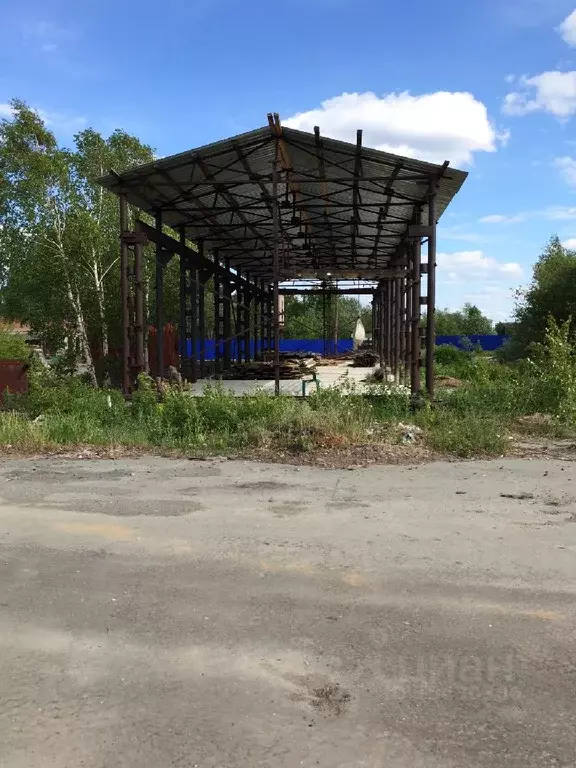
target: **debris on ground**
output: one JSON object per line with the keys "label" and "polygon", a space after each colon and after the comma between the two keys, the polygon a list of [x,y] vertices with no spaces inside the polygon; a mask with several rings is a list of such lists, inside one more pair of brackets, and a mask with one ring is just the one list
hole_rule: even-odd
{"label": "debris on ground", "polygon": [[354,355],[351,363],[352,367],[372,367],[376,365],[378,361],[378,357],[373,351],[367,350],[360,350]]}
{"label": "debris on ground", "polygon": [[435,380],[438,385],[447,388],[457,388],[465,386],[465,382],[461,380],[454,377],[448,376],[437,376]]}
{"label": "debris on ground", "polygon": [[510,499],[521,500],[525,500],[534,499],[534,494],[529,492],[521,491],[522,492],[500,493],[500,497]]}
{"label": "debris on ground", "polygon": [[395,378],[390,369],[386,366],[383,370],[381,367],[376,367],[374,371],[367,376],[365,380],[368,383],[395,383]]}
{"label": "debris on ground", "polygon": [[422,429],[416,425],[404,424],[400,421],[397,425],[397,428],[400,433],[400,439],[403,444],[411,444],[416,442],[418,438],[422,435]]}

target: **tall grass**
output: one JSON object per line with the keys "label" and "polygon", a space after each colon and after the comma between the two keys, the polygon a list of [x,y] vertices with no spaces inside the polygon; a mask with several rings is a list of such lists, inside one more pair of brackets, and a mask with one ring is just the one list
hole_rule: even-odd
{"label": "tall grass", "polygon": [[550,434],[576,434],[576,358],[570,343],[569,325],[550,324],[544,345],[535,351],[533,359],[512,366],[501,363],[479,352],[447,349],[439,352],[438,373],[459,378],[464,385],[456,389],[438,388],[436,403],[415,406],[404,388],[374,383],[367,394],[359,392],[353,383],[344,379],[338,387],[319,390],[303,401],[289,396],[274,397],[264,393],[236,398],[218,385],[205,387],[204,397],[193,397],[189,393],[168,389],[160,399],[150,379],[142,378],[129,404],[117,391],[95,389],[75,379],[46,379],[46,374],[33,373],[30,393],[6,397],[6,411],[0,414],[0,443],[30,450],[80,444],[170,449],[185,452],[240,452],[248,447],[264,447],[277,452],[301,452],[400,441],[407,430],[398,424],[420,426],[424,443],[436,452],[464,457],[504,454],[509,448],[511,435],[518,431],[521,418],[539,413],[538,428],[547,427]]}

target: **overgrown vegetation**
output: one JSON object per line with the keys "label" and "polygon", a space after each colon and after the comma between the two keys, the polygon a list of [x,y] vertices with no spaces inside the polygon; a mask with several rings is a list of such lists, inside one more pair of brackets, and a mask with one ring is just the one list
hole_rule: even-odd
{"label": "overgrown vegetation", "polygon": [[439,350],[439,374],[457,378],[460,387],[439,389],[436,404],[414,408],[406,388],[393,385],[373,385],[369,395],[359,393],[351,382],[344,380],[339,388],[323,389],[303,401],[289,396],[276,398],[264,393],[236,398],[219,386],[208,386],[200,399],[175,389],[166,389],[160,398],[151,380],[142,377],[130,404],[117,391],[95,388],[75,378],[47,378],[46,372],[33,372],[29,394],[6,396],[6,412],[0,416],[0,441],[29,451],[55,446],[91,445],[136,447],[197,453],[232,452],[255,448],[296,455],[320,449],[337,449],[357,445],[367,446],[420,441],[435,452],[462,457],[506,454],[514,434],[533,430],[557,437],[576,432],[576,358],[571,344],[571,322],[557,324],[551,319],[544,340],[532,359],[513,364],[502,363],[481,352],[450,349]]}
{"label": "overgrown vegetation", "polygon": [[25,340],[21,335],[15,333],[7,326],[0,323],[0,360],[13,360],[23,362],[29,358],[30,352]]}

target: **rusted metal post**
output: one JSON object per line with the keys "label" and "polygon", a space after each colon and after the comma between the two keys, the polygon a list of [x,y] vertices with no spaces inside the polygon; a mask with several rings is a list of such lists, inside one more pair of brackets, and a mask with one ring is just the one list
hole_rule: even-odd
{"label": "rusted metal post", "polygon": [[326,357],[327,355],[327,308],[326,291],[323,287],[322,298],[322,328],[323,356]]}
{"label": "rusted metal post", "polygon": [[249,275],[246,274],[247,285],[245,286],[244,297],[244,307],[243,311],[244,317],[244,353],[246,362],[250,362],[251,358],[251,309],[253,296],[249,282]]}
{"label": "rusted metal post", "polygon": [[134,245],[134,285],[135,307],[135,342],[136,354],[135,371],[137,375],[146,371],[146,359],[144,343],[145,333],[145,321],[144,298],[142,266],[142,241],[137,241]]}
{"label": "rusted metal post", "polygon": [[205,292],[206,272],[200,269],[199,274],[198,297],[198,313],[199,317],[198,328],[200,347],[199,376],[200,379],[204,379],[206,354],[206,338],[205,315]]}
{"label": "rusted metal post", "polygon": [[406,359],[407,337],[406,301],[407,297],[407,281],[405,276],[400,278],[400,337],[399,362],[400,382],[404,383],[406,375]]}
{"label": "rusted metal post", "polygon": [[124,236],[128,228],[128,206],[126,194],[122,193],[119,197],[120,219],[120,246],[121,250],[120,261],[121,282],[120,286],[121,298],[122,328],[122,389],[124,395],[129,395],[131,391],[130,366],[130,317],[129,294],[128,272],[129,264],[128,245],[125,241]]}
{"label": "rusted metal post", "polygon": [[394,372],[397,382],[400,378],[401,358],[401,311],[402,301],[401,296],[402,292],[401,277],[395,277],[393,283],[394,305]]}
{"label": "rusted metal post", "polygon": [[392,349],[393,345],[393,323],[392,300],[392,283],[390,279],[387,279],[385,283],[386,288],[385,315],[385,331],[386,335],[385,344],[385,357],[387,366],[392,370],[393,362],[393,353]]}
{"label": "rusted metal post", "polygon": [[[157,355],[156,364],[157,376],[163,379],[164,375],[164,309],[163,304],[164,282],[164,270],[163,249],[161,245],[156,243],[156,272],[155,293],[156,315],[155,323],[156,325],[156,349]],[[162,211],[157,211],[155,218],[156,229],[161,232],[162,230]]]}
{"label": "rusted metal post", "polygon": [[[420,328],[420,321],[421,317],[420,302],[421,274],[421,241],[419,237],[414,240],[413,248],[412,271],[412,284],[411,301],[412,307],[411,342],[412,346],[411,365],[411,392],[413,396],[419,395],[421,387],[420,378],[421,339]],[[416,211],[414,224],[420,225],[421,221],[421,211]]]}
{"label": "rusted metal post", "polygon": [[376,356],[378,353],[378,343],[377,339],[378,327],[377,313],[376,294],[372,293],[372,298],[372,350]]}
{"label": "rusted metal post", "polygon": [[221,343],[221,293],[220,278],[217,267],[219,263],[216,251],[214,257],[216,268],[213,277],[213,292],[214,314],[214,373],[217,375],[221,373],[221,351],[220,347]]}
{"label": "rusted metal post", "polygon": [[[189,333],[191,350],[190,353],[190,378],[192,382],[196,382],[198,378],[198,292],[199,270],[195,268],[190,268],[188,277],[189,299],[189,306],[188,310],[189,316]],[[203,240],[197,242],[198,253],[200,258],[204,257]]]}
{"label": "rusted metal post", "polygon": [[384,374],[385,362],[385,353],[384,346],[385,334],[384,321],[385,323],[384,314],[384,286],[382,282],[378,285],[378,344],[379,364],[382,371]]}
{"label": "rusted metal post", "polygon": [[412,351],[412,284],[411,280],[412,272],[413,246],[413,241],[409,241],[407,249],[407,264],[405,296],[406,306],[405,332],[406,336],[405,347],[405,381],[410,383],[410,378]]}
{"label": "rusted metal post", "polygon": [[223,280],[223,334],[224,338],[223,349],[223,370],[229,370],[231,363],[231,338],[232,334],[231,327],[231,309],[232,293],[231,282],[230,263],[227,259],[225,263],[227,273]]}
{"label": "rusted metal post", "polygon": [[259,316],[260,330],[260,355],[262,356],[266,348],[265,344],[266,340],[266,325],[265,321],[266,301],[264,285],[264,280],[259,280],[260,298]]}
{"label": "rusted metal post", "polygon": [[257,360],[259,356],[259,327],[260,295],[258,283],[258,279],[254,279],[254,289],[253,316],[251,321],[253,325],[253,354],[254,360]]}
{"label": "rusted metal post", "polygon": [[[180,373],[184,379],[187,375],[186,325],[186,280],[185,257],[179,253],[179,328],[178,330],[180,362]],[[185,227],[181,226],[179,229],[179,239],[181,244],[185,245],[186,236]]]}
{"label": "rusted metal post", "polygon": [[273,165],[272,193],[273,217],[273,320],[274,342],[275,395],[278,396],[280,392],[280,344],[279,291],[279,242],[280,232],[279,217],[278,194],[278,164],[276,159]]}
{"label": "rusted metal post", "polygon": [[426,387],[428,396],[431,401],[434,397],[434,383],[435,375],[434,364],[436,333],[435,324],[436,265],[436,198],[437,182],[435,178],[430,181],[428,203],[428,224],[429,228],[427,249],[428,253],[427,266],[427,307],[426,330]]}

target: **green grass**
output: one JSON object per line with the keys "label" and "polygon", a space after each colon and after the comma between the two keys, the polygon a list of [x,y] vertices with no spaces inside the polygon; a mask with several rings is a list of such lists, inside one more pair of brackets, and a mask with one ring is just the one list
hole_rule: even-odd
{"label": "green grass", "polygon": [[440,353],[439,374],[459,378],[464,385],[453,390],[439,387],[434,405],[423,402],[415,408],[406,389],[374,384],[369,395],[358,392],[352,382],[344,381],[339,388],[323,389],[304,400],[287,396],[275,397],[263,393],[253,396],[235,397],[218,386],[207,386],[203,398],[172,390],[165,392],[160,402],[149,380],[143,379],[129,404],[117,391],[95,389],[75,379],[45,379],[46,374],[33,373],[30,393],[6,397],[5,412],[0,413],[0,443],[25,451],[77,445],[112,446],[210,454],[223,451],[240,454],[247,449],[260,448],[276,453],[302,453],[323,449],[336,450],[350,446],[401,442],[405,429],[397,426],[414,424],[422,429],[421,441],[433,452],[465,458],[501,455],[510,450],[512,435],[533,434],[563,437],[576,435],[576,357],[571,350],[565,328],[550,328],[548,342],[537,359],[510,366],[478,352],[451,350]]}

